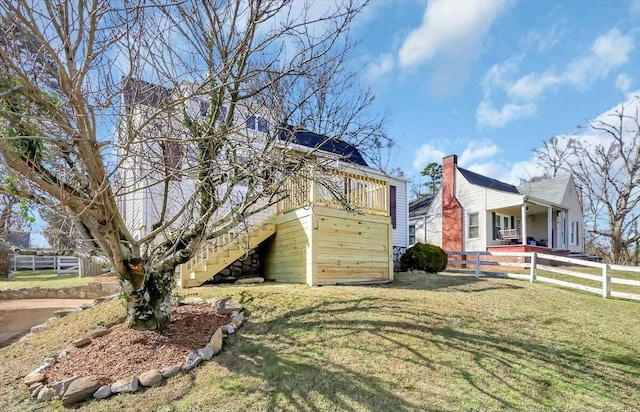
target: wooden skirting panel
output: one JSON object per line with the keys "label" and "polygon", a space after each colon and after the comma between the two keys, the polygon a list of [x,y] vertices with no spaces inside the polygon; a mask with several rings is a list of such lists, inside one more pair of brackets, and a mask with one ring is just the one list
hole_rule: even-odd
{"label": "wooden skirting panel", "polygon": [[264,275],[266,279],[289,283],[307,283],[307,267],[310,260],[312,210],[300,208],[286,213],[278,217],[276,221],[276,233],[266,250]]}
{"label": "wooden skirting panel", "polygon": [[279,282],[304,283],[311,285],[323,285],[343,282],[393,279],[392,225],[389,216],[363,215],[352,214],[343,210],[315,205],[312,209],[298,209],[279,216],[276,222],[276,233],[266,250],[265,263],[265,278]]}
{"label": "wooden skirting panel", "polygon": [[327,207],[315,207],[313,218],[314,223],[313,242],[314,261],[316,265],[316,272],[314,276],[314,284],[320,285],[340,282],[391,279],[392,273],[392,230],[390,217],[370,215],[359,215],[340,210]]}

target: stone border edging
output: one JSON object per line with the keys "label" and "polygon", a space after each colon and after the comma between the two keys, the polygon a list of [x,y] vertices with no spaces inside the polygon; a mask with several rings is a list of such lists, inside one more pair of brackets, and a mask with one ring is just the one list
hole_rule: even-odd
{"label": "stone border edging", "polygon": [[0,300],[9,299],[94,299],[111,295],[120,291],[120,287],[119,283],[107,282],[91,282],[86,285],[72,286],[53,288],[41,288],[43,287],[29,288],[11,289],[0,291]]}
{"label": "stone border edging", "polygon": [[[192,370],[200,364],[209,360],[222,351],[224,337],[235,332],[244,322],[244,308],[230,297],[219,299],[212,298],[207,300],[197,297],[187,297],[178,302],[178,305],[197,305],[210,304],[215,308],[217,314],[231,316],[230,322],[216,329],[212,335],[208,344],[187,356],[183,364],[176,364],[160,369],[153,369],[115,382],[110,385],[102,385],[93,377],[85,376],[81,377],[77,376],[60,381],[50,383],[46,382],[46,370],[55,365],[57,359],[62,359],[68,355],[70,349],[65,349],[55,358],[46,358],[43,364],[28,374],[23,381],[28,387],[31,396],[40,401],[47,402],[57,398],[61,398],[63,406],[69,406],[86,400],[90,398],[99,399],[104,399],[118,393],[134,393],[138,391],[140,386],[149,387],[157,385],[165,379],[184,371]],[[85,337],[78,339],[71,344],[75,347],[81,347],[90,344],[93,339],[108,334],[113,326],[124,321],[123,317],[105,327],[98,328]],[[39,325],[41,330],[51,319],[46,324]],[[90,307],[99,302],[86,306]],[[112,298],[118,298],[115,294]]]}

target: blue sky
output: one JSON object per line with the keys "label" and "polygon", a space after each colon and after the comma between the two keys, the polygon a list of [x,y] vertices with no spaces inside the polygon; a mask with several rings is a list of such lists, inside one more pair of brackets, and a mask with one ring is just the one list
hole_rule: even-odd
{"label": "blue sky", "polygon": [[[532,163],[532,149],[551,136],[571,134],[588,119],[593,119],[623,101],[630,94],[640,94],[640,0],[580,1],[474,1],[468,0],[432,1],[372,0],[366,10],[355,22],[354,35],[362,40],[355,50],[354,68],[362,69],[362,81],[372,87],[377,97],[375,111],[391,113],[385,130],[398,144],[391,154],[388,168],[400,167],[408,178],[416,178],[427,163],[440,160],[444,155],[457,154],[461,166],[476,172],[511,183],[541,172]],[[36,233],[42,230],[42,221],[33,226],[35,246],[44,246],[44,240]],[[320,13],[333,3],[328,0],[319,0],[315,6]]]}
{"label": "blue sky", "polygon": [[360,19],[356,33],[365,39],[358,47],[359,62],[364,62],[363,80],[373,88],[377,96],[377,110],[389,109],[391,113],[387,131],[397,144],[390,161],[390,167],[401,167],[407,177],[412,178],[430,161],[439,162],[444,155],[457,154],[462,167],[511,183],[518,183],[520,177],[535,175],[537,171],[531,162],[533,149],[551,136],[576,132],[576,127],[610,109],[631,93],[640,93],[640,1],[450,1],[373,1],[371,6]]}

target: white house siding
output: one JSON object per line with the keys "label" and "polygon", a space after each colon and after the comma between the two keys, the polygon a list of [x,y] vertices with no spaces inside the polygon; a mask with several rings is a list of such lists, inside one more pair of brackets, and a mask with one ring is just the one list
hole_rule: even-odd
{"label": "white house siding", "polygon": [[[567,225],[567,246],[571,252],[580,253],[584,253],[584,219],[575,185],[572,176],[565,192],[562,202],[562,204],[568,208]],[[578,244],[572,243],[571,240],[572,222],[578,222]]]}
{"label": "white house siding", "polygon": [[[433,199],[426,215],[415,216],[409,219],[409,226],[413,225],[415,228],[415,242],[426,243],[442,247],[442,195],[440,190]],[[409,244],[411,247],[413,244]]]}
{"label": "white house siding", "polygon": [[404,179],[400,180],[400,179],[389,178],[390,184],[396,187],[396,226],[393,230],[393,247],[402,247],[406,248],[408,245],[408,216],[407,183]]}
{"label": "white house siding", "polygon": [[[463,209],[463,226],[464,246],[466,251],[485,251],[492,235],[491,226],[491,213],[487,213],[487,210],[512,206],[522,205],[523,195],[516,193],[510,193],[491,189],[471,184],[464,177],[457,169],[456,171],[456,182],[455,195]],[[479,231],[478,237],[473,239],[468,239],[468,228],[469,214],[478,213]]]}

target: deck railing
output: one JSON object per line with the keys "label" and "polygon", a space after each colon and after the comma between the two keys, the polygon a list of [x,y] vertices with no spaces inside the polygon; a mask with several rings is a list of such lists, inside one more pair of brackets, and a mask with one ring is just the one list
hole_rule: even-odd
{"label": "deck railing", "polygon": [[286,197],[278,203],[278,213],[283,213],[290,210],[307,205],[314,204],[339,208],[347,208],[365,213],[386,216],[390,215],[389,204],[389,185],[386,181],[352,173],[340,171],[334,171],[327,175],[315,179],[311,172],[287,179],[283,184]]}

